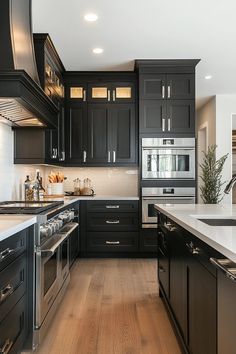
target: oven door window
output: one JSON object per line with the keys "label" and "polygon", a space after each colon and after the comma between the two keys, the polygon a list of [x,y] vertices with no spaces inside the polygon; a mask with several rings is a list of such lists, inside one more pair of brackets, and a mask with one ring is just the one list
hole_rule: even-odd
{"label": "oven door window", "polygon": [[156,172],[160,173],[171,172],[189,172],[190,168],[190,158],[189,154],[148,154],[147,157],[147,171],[150,172]]}
{"label": "oven door window", "polygon": [[57,277],[57,252],[55,252],[44,264],[44,296],[46,295],[48,291],[51,287],[55,281]]}
{"label": "oven door window", "polygon": [[157,216],[157,212],[155,208],[154,209],[154,204],[148,204],[148,216],[147,214],[148,218],[152,217],[156,217]]}

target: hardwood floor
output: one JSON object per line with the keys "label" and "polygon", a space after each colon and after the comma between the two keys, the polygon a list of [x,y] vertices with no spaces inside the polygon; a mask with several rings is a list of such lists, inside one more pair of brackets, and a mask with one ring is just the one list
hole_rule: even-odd
{"label": "hardwood floor", "polygon": [[66,295],[47,335],[37,354],[180,354],[181,352],[169,321],[168,317],[161,300],[158,296],[156,277],[156,261],[145,259],[83,259],[76,263],[71,274],[71,281]]}

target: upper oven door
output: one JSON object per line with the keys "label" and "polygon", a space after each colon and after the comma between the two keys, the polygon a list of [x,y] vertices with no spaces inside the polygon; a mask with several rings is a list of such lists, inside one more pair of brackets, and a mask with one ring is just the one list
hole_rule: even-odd
{"label": "upper oven door", "polygon": [[147,148],[142,148],[142,178],[145,179],[195,179],[195,149],[191,148],[181,148],[177,149],[169,148],[157,148],[153,149]]}

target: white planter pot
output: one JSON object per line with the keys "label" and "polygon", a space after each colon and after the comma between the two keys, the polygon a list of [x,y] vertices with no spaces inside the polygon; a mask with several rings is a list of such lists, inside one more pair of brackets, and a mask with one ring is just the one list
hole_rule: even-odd
{"label": "white planter pot", "polygon": [[52,183],[50,184],[51,188],[51,194],[54,195],[63,195],[64,193],[64,183]]}

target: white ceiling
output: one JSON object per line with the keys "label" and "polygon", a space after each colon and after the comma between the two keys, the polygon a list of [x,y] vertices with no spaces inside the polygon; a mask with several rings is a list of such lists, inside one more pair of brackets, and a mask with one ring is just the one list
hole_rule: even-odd
{"label": "white ceiling", "polygon": [[[67,70],[133,70],[134,59],[172,58],[198,58],[202,60],[197,67],[197,97],[199,106],[214,94],[236,94],[236,22],[235,18],[236,10],[236,0],[121,0],[116,1],[104,0],[32,0],[33,8],[33,26],[34,32],[45,32],[49,33]],[[89,12],[95,12],[100,17],[96,23],[86,23],[82,17]],[[100,55],[96,55],[91,52],[94,47],[102,47],[105,52]],[[204,76],[208,74],[212,75],[212,80],[205,80]]]}

